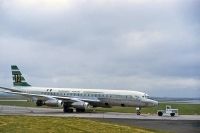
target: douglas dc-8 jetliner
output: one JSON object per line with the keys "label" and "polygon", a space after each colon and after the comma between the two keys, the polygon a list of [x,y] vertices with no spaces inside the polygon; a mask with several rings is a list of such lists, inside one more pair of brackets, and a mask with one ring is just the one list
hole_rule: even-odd
{"label": "douglas dc-8 jetliner", "polygon": [[103,107],[120,106],[124,107],[127,106],[132,107],[136,107],[137,113],[137,115],[140,115],[140,111],[142,107],[150,107],[157,106],[158,102],[150,99],[149,100],[148,95],[142,92],[126,90],[93,89],[71,88],[55,88],[37,87],[33,87],[29,84],[26,81],[24,77],[16,65],[12,65],[11,68],[12,72],[13,84],[14,88],[10,88],[0,87],[0,88],[6,90],[2,92],[11,94],[15,94],[24,96],[30,99],[35,102],[37,106],[41,106],[43,105],[57,107],[63,107],[63,111],[64,113],[69,112],[73,112],[74,109],[76,109],[76,112],[83,112],[90,107]]}

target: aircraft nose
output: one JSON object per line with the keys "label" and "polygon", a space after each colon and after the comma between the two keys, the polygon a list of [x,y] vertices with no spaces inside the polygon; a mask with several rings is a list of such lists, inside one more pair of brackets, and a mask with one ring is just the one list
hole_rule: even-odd
{"label": "aircraft nose", "polygon": [[149,100],[148,102],[149,106],[158,106],[158,101],[153,100]]}
{"label": "aircraft nose", "polygon": [[158,106],[159,102],[158,104],[158,101],[155,101],[153,102],[154,106]]}

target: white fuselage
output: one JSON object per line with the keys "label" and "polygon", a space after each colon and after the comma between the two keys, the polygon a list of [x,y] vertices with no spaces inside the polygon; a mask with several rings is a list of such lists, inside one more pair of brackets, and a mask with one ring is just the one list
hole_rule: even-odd
{"label": "white fuselage", "polygon": [[34,94],[47,95],[51,96],[68,97],[86,99],[97,99],[101,101],[97,102],[90,102],[90,106],[91,105],[95,107],[101,106],[99,107],[108,106],[122,106],[141,107],[147,107],[154,106],[158,105],[158,102],[150,99],[148,99],[148,95],[142,92],[126,90],[122,90],[96,89],[92,89],[72,88],[56,88],[36,87],[14,87],[16,88],[12,88],[21,92]]}

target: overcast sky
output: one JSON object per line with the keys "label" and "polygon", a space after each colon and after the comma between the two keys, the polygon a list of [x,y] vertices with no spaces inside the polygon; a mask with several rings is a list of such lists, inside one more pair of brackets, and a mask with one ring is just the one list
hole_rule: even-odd
{"label": "overcast sky", "polygon": [[19,66],[25,77],[31,85],[36,86],[59,87],[96,88],[125,89],[141,91],[145,92],[153,96],[168,97],[200,97],[200,7],[200,0],[0,0],[0,86],[10,87],[12,84],[10,65],[15,64]]}

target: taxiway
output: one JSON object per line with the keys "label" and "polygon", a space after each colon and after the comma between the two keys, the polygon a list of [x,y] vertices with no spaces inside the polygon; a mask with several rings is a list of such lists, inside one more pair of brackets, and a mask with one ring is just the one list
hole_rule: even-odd
{"label": "taxiway", "polygon": [[67,117],[72,117],[91,118],[107,118],[126,119],[136,119],[161,120],[200,120],[200,115],[180,115],[175,117],[165,116],[161,117],[156,115],[147,114],[139,115],[139,116],[135,114],[129,113],[121,113],[109,112],[101,113],[97,112],[87,113],[64,113],[63,114],[62,109],[42,108],[27,107],[11,106],[10,106],[0,105],[0,115],[22,115],[41,116],[48,116]]}
{"label": "taxiway", "polygon": [[200,126],[200,115],[181,115],[173,117],[167,116],[160,117],[156,115],[146,114],[141,115],[139,116],[135,114],[129,113],[119,113],[109,112],[101,113],[97,112],[87,113],[64,113],[63,114],[62,109],[42,108],[11,106],[0,105],[0,115],[17,115],[38,116],[42,116],[63,117],[73,117],[86,118],[98,120],[102,121],[113,122],[118,124],[131,125],[143,127],[153,129],[164,131],[176,132],[180,132],[184,133],[191,132],[196,133],[200,132],[199,128]]}

